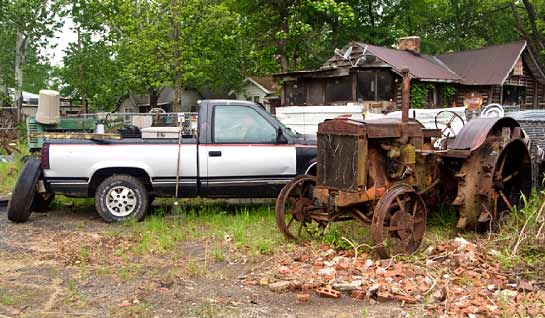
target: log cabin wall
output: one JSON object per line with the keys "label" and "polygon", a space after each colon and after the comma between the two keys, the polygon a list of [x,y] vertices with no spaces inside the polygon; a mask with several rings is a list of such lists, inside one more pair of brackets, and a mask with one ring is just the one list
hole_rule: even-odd
{"label": "log cabin wall", "polygon": [[[538,104],[537,88],[536,86],[537,82],[526,64],[523,60],[523,71],[522,75],[514,75],[512,71],[507,78],[504,83],[504,89],[508,86],[522,87],[525,88],[525,93],[520,103],[521,108],[528,109],[537,108]],[[504,96],[502,96],[502,103],[505,103]]]}

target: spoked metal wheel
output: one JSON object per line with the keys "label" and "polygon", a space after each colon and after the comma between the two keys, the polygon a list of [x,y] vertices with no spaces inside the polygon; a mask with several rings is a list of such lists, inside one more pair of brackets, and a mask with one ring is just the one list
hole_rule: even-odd
{"label": "spoked metal wheel", "polygon": [[424,235],[426,227],[426,208],[424,202],[420,196],[416,193],[412,187],[406,184],[398,184],[389,189],[387,193],[380,199],[374,210],[371,228],[371,234],[375,247],[375,251],[379,257],[387,258],[393,255],[402,254],[411,254],[415,252],[420,245]]}
{"label": "spoked metal wheel", "polygon": [[436,128],[441,130],[442,136],[449,138],[456,137],[457,131],[463,127],[465,123],[462,117],[454,112],[445,110],[438,113],[435,117],[435,124]]}
{"label": "spoked metal wheel", "polygon": [[[489,202],[490,216],[492,220],[492,226],[495,227],[504,213],[512,211],[514,206],[520,206],[521,195],[529,196],[531,192],[531,161],[526,147],[522,141],[518,140],[514,140],[505,146],[499,155],[494,167],[493,178],[493,184]],[[479,221],[488,221],[487,219],[483,220],[484,215]]]}
{"label": "spoked metal wheel", "polygon": [[525,144],[519,139],[514,139],[505,145],[499,152],[497,156],[490,156],[490,147],[486,147],[481,151],[472,155],[462,168],[465,175],[464,180],[459,185],[459,191],[463,192],[463,202],[460,208],[460,215],[459,228],[463,227],[482,231],[495,228],[503,215],[512,210],[514,206],[520,207],[521,195],[529,196],[531,192],[531,176],[532,172],[530,156]]}
{"label": "spoked metal wheel", "polygon": [[297,241],[304,240],[305,236],[313,235],[312,231],[323,231],[327,224],[327,216],[318,205],[313,195],[313,191],[316,184],[316,178],[312,176],[304,175],[295,178],[286,185],[280,193],[276,201],[276,222],[278,227],[286,238]]}

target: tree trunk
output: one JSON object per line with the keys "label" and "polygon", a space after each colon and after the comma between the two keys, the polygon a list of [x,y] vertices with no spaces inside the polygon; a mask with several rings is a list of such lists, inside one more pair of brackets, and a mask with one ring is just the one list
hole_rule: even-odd
{"label": "tree trunk", "polygon": [[158,107],[158,103],[159,93],[154,89],[150,89],[149,100],[149,104],[151,108],[156,108]]}
{"label": "tree trunk", "polygon": [[6,107],[6,100],[8,96],[7,90],[7,84],[3,81],[4,75],[4,70],[2,65],[0,62],[0,107]]}
{"label": "tree trunk", "polygon": [[182,81],[181,60],[180,62],[181,57],[180,50],[179,46],[180,36],[179,24],[175,20],[174,22],[173,37],[176,44],[174,52],[175,70],[175,98],[173,106],[173,112],[182,112]]}
{"label": "tree trunk", "polygon": [[22,111],[23,101],[22,89],[23,81],[23,66],[25,62],[25,58],[27,42],[27,38],[21,31],[17,30],[16,38],[15,65],[15,93],[14,98],[17,109],[17,120],[20,121],[23,119],[23,115]]}
{"label": "tree trunk", "polygon": [[[289,64],[287,48],[287,39],[285,38],[280,40],[279,41],[279,45],[280,63],[282,71],[283,72],[288,72],[289,70]],[[287,18],[286,16],[282,24],[282,30],[286,35],[289,34],[289,28]]]}
{"label": "tree trunk", "polygon": [[[177,67],[175,77],[175,98],[173,110],[175,112],[182,112],[182,78],[181,80],[182,75],[178,64]],[[179,62],[175,63],[179,64]]]}
{"label": "tree trunk", "polygon": [[279,14],[282,20],[281,25],[281,31],[285,34],[284,38],[280,39],[278,42],[278,46],[280,58],[280,63],[282,72],[288,72],[290,65],[288,57],[288,47],[289,29],[289,25],[288,21],[289,17],[289,9],[285,5],[279,6]]}
{"label": "tree trunk", "polygon": [[[80,110],[81,113],[86,114],[88,111],[88,102],[85,89],[82,92],[82,102]],[[79,70],[80,84],[84,84],[85,74],[84,64],[82,62],[79,66]],[[77,42],[78,52],[82,52],[82,47],[81,34],[79,26],[78,25],[77,32]],[[83,85],[81,86],[85,87],[88,85]]]}

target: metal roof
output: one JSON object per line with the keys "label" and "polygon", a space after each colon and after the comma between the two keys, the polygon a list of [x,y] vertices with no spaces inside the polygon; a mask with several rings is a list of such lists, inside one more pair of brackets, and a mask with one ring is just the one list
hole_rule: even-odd
{"label": "metal roof", "polygon": [[[423,81],[453,82],[465,85],[503,85],[521,54],[527,66],[538,81],[545,84],[545,76],[530,52],[526,48],[526,41],[521,40],[514,42],[477,49],[439,55],[434,56],[376,46],[359,42],[351,42],[343,48],[344,52],[352,46],[350,57],[351,61],[355,61],[364,54],[368,56],[374,56],[386,66],[391,67],[392,71],[400,74],[402,69],[406,67],[410,70],[411,77]],[[324,77],[328,72],[332,76],[349,75],[339,73],[343,71],[347,72],[350,67],[378,66],[377,64],[365,65],[352,65],[350,61],[344,60],[342,56],[335,54],[318,70],[288,72],[272,75],[276,78],[283,76],[305,76]]]}
{"label": "metal roof", "polygon": [[432,56],[407,51],[403,51],[376,46],[357,42],[352,42],[362,47],[367,47],[367,52],[375,56],[392,67],[397,73],[401,73],[401,70],[406,67],[410,70],[411,76],[420,80],[441,81],[448,81],[457,82],[463,79],[460,76],[446,67]]}
{"label": "metal roof", "polygon": [[479,49],[471,50],[439,55],[436,57],[452,70],[462,77],[461,84],[470,85],[502,85],[510,73],[518,59],[526,47],[526,41],[518,41],[510,43],[486,47]]}

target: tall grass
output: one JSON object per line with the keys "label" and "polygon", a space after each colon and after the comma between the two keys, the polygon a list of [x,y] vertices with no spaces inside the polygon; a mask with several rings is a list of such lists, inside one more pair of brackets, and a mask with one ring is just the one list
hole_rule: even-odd
{"label": "tall grass", "polygon": [[19,153],[15,153],[14,157],[14,161],[10,162],[0,162],[0,194],[5,194],[11,192],[17,180],[17,178],[24,164],[23,159],[24,157],[29,155],[28,149],[25,145],[21,145]]}

